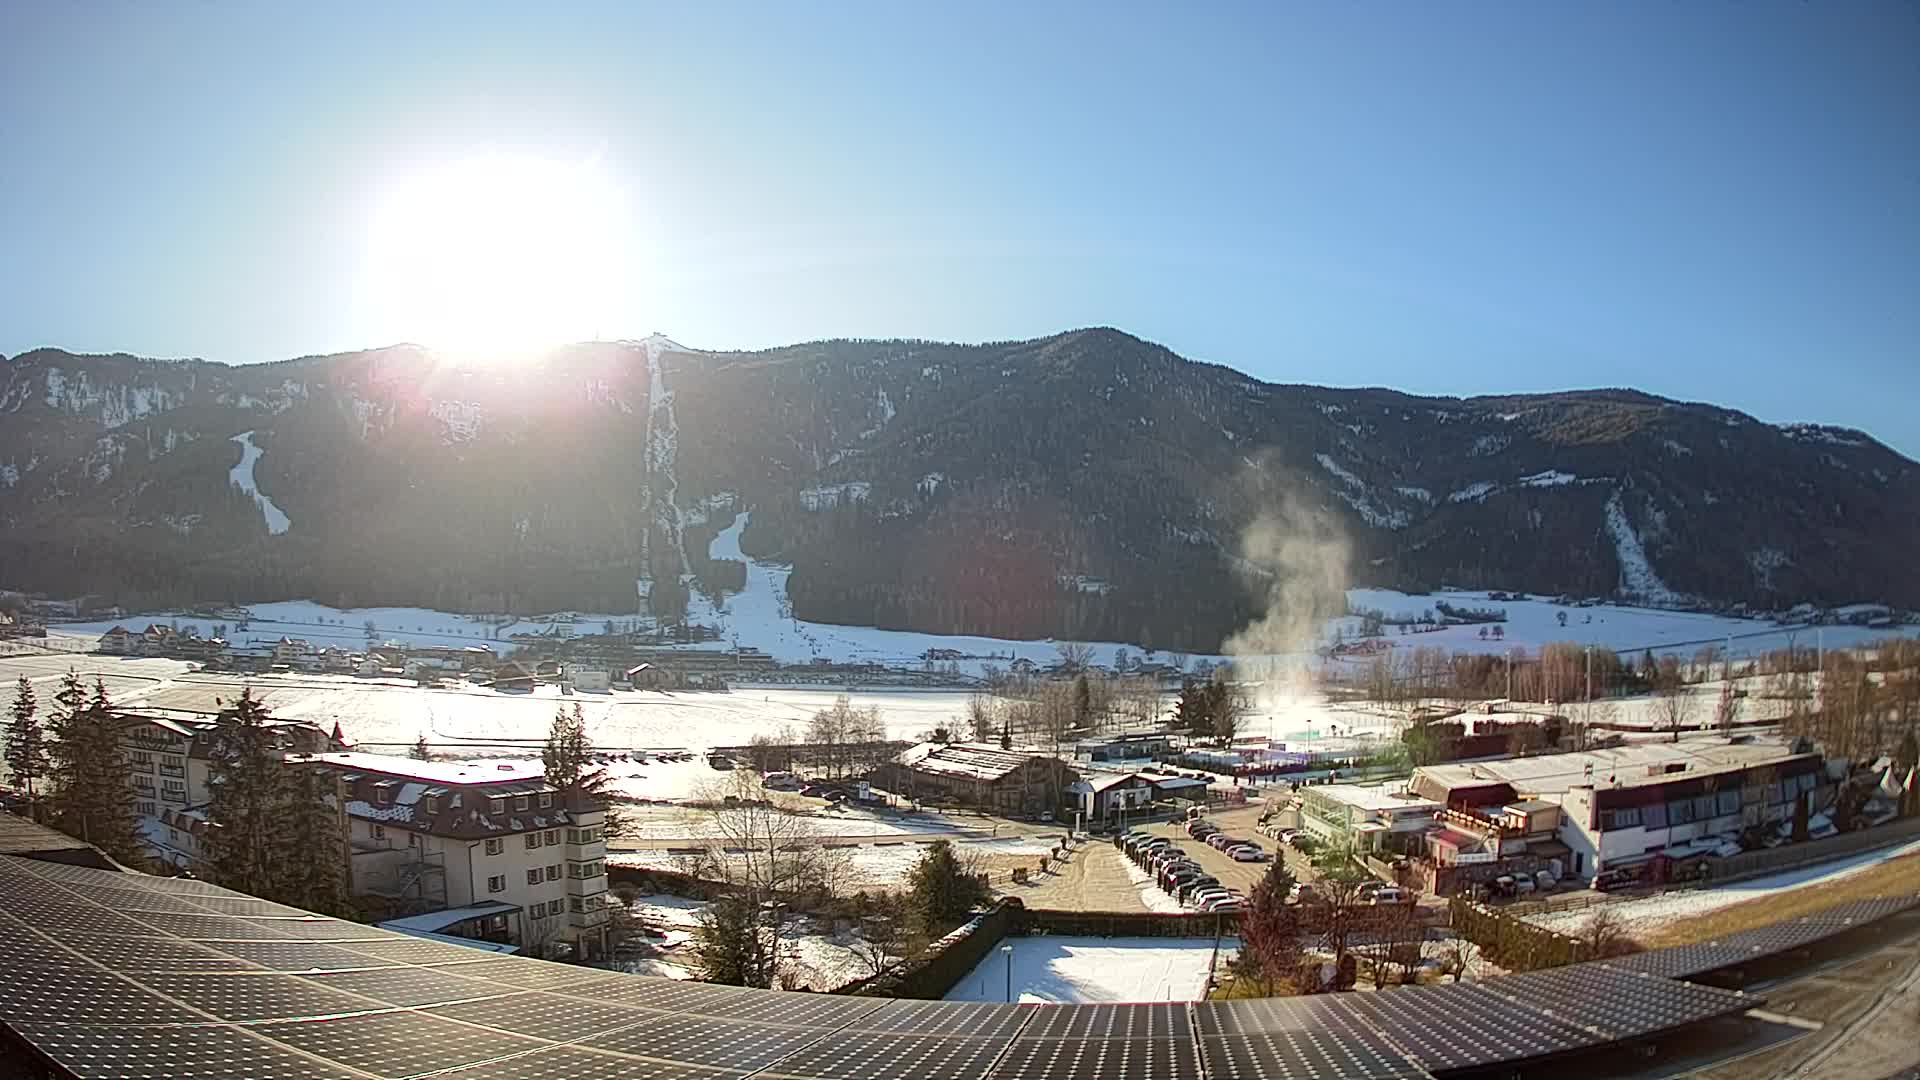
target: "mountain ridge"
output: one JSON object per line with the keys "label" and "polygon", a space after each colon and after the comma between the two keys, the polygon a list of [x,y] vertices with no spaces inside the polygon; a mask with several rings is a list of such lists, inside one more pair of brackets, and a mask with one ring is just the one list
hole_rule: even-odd
{"label": "mountain ridge", "polygon": [[[646,610],[671,621],[693,593],[723,592],[741,571],[707,559],[705,543],[741,509],[755,511],[742,542],[749,556],[792,562],[791,599],[799,617],[939,632],[1116,639],[1208,651],[1266,606],[1259,573],[1249,575],[1242,541],[1258,516],[1289,497],[1340,524],[1354,583],[1416,589],[1448,584],[1762,607],[1871,598],[1920,607],[1899,553],[1920,547],[1920,467],[1865,432],[1826,424],[1767,424],[1737,410],[1617,388],[1458,397],[1267,382],[1101,326],[1028,340],[964,345],[909,339],[833,339],[741,352],[689,350],[664,337],[560,346],[512,368],[465,367],[412,344],[243,365],[37,349],[0,361],[0,570],[9,586],[106,595],[128,605],[308,597],[342,606],[405,603],[459,610]],[[270,536],[254,501],[228,482],[240,452],[230,438],[250,429],[261,452],[254,479],[295,524]]]}

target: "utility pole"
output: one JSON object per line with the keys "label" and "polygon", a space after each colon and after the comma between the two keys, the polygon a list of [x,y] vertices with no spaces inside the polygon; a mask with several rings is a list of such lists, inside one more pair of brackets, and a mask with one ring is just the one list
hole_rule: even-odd
{"label": "utility pole", "polygon": [[1591,719],[1591,707],[1593,696],[1592,673],[1592,645],[1585,646],[1586,676],[1586,688],[1581,729],[1577,743],[1579,749],[1585,750]]}

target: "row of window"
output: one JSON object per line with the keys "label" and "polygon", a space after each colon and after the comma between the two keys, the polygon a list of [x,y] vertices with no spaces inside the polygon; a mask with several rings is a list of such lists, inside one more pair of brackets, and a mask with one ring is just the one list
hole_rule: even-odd
{"label": "row of window", "polygon": [[[1667,803],[1602,811],[1600,818],[1603,830],[1637,827],[1656,829],[1734,815],[1742,811],[1743,791],[1736,789],[1671,800]],[[1766,785],[1760,793],[1767,804],[1791,800],[1815,787],[1818,778],[1812,772],[1779,783]],[[1750,790],[1746,799],[1753,801]]]}
{"label": "row of window", "polygon": [[554,881],[560,878],[560,864],[552,864],[543,868],[537,867],[529,869],[526,873],[528,885],[536,885],[544,881]]}
{"label": "row of window", "polygon": [[[527,851],[561,843],[560,829],[524,834],[524,844]],[[600,836],[601,832],[598,828],[566,829],[566,844],[581,845],[595,842]],[[490,838],[485,841],[485,855],[496,856],[504,853],[505,838]]]}
{"label": "row of window", "polygon": [[544,845],[558,845],[560,841],[560,830],[547,830],[543,833],[536,832],[525,834],[525,847],[529,850],[536,849]]}

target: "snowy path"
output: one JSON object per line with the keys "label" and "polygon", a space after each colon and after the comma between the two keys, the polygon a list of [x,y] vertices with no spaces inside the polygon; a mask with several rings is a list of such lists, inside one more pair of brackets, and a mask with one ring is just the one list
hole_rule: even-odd
{"label": "snowy path", "polygon": [[1792,890],[1834,881],[1899,856],[1920,853],[1920,841],[1913,841],[1898,847],[1864,852],[1844,858],[1709,889],[1684,890],[1569,912],[1546,913],[1527,917],[1527,921],[1564,933],[1577,934],[1598,910],[1613,912],[1633,933],[1642,933],[1677,919],[1708,913],[1722,908]]}
{"label": "snowy path", "polygon": [[290,519],[270,499],[258,490],[254,475],[256,463],[263,453],[252,441],[253,431],[247,431],[232,437],[230,441],[239,444],[243,450],[241,460],[230,471],[230,482],[250,495],[262,510],[269,533],[276,535],[284,533],[290,528]]}

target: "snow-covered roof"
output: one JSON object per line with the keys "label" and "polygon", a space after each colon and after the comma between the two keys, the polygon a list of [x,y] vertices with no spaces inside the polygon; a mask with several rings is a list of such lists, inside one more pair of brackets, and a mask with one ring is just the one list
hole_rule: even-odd
{"label": "snow-covered roof", "polygon": [[1437,810],[1443,805],[1437,801],[1404,795],[1398,788],[1383,785],[1328,784],[1310,786],[1303,792],[1369,812]]}
{"label": "snow-covered roof", "polygon": [[367,773],[375,773],[441,784],[483,784],[500,782],[542,780],[545,766],[538,760],[515,760],[478,763],[422,761],[414,758],[354,752],[333,752],[313,755],[312,760]]}
{"label": "snow-covered roof", "polygon": [[1013,773],[1029,761],[1041,755],[1033,751],[1003,749],[990,743],[923,743],[904,751],[897,760],[902,765],[923,772],[985,780],[995,780]]}
{"label": "snow-covered roof", "polygon": [[1421,790],[1428,792],[1506,784],[1518,792],[1534,795],[1561,794],[1576,786],[1589,784],[1603,788],[1626,787],[1688,779],[1741,770],[1803,757],[1782,741],[1761,739],[1735,743],[1719,737],[1666,743],[1640,743],[1588,751],[1479,762],[1424,766],[1415,773]]}
{"label": "snow-covered roof", "polygon": [[436,932],[469,920],[520,911],[521,907],[496,901],[484,901],[477,904],[395,919],[376,924],[379,928],[400,931]]}

